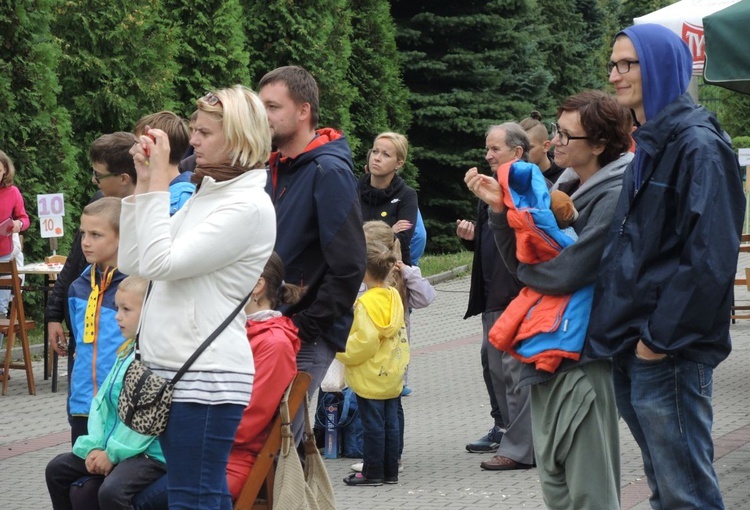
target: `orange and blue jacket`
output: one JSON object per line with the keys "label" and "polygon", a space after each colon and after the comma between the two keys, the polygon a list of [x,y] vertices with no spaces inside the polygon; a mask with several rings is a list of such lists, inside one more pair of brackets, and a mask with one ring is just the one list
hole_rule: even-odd
{"label": "orange and blue jacket", "polygon": [[[584,343],[593,297],[593,284],[567,295],[546,295],[528,287],[523,288],[517,297],[511,302],[490,331],[489,338],[493,345],[526,363],[535,363],[536,369],[554,373],[564,358],[578,360]],[[536,165],[516,160],[498,168],[497,178],[503,190],[508,223],[514,229],[516,237],[516,256],[519,262],[533,264],[549,260],[576,241],[558,227],[550,206],[550,197],[544,177]]]}

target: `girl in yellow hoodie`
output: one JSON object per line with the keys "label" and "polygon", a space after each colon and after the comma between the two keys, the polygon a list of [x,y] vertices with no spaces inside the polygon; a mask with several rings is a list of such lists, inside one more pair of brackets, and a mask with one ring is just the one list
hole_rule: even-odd
{"label": "girl in yellow hoodie", "polygon": [[345,382],[356,395],[363,427],[363,470],[344,479],[345,484],[353,486],[379,486],[385,483],[398,483],[399,429],[397,413],[399,397],[403,388],[403,377],[410,355],[404,320],[404,309],[399,292],[385,282],[396,261],[394,253],[380,241],[367,240],[367,267],[364,280],[367,290],[356,301],[354,307],[354,320],[348,339],[345,352],[337,354],[337,358],[345,365]]}

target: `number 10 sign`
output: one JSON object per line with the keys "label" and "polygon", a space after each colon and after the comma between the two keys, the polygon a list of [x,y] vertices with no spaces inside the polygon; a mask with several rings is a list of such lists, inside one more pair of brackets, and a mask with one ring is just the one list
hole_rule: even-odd
{"label": "number 10 sign", "polygon": [[63,236],[63,217],[65,213],[64,206],[64,200],[62,192],[55,194],[49,194],[37,195],[38,214],[40,221],[40,232],[42,238],[54,238]]}

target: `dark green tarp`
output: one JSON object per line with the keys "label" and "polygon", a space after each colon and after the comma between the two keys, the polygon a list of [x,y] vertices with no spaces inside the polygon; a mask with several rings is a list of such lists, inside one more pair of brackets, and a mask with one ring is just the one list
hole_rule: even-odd
{"label": "dark green tarp", "polygon": [[706,82],[750,95],[750,0],[742,0],[737,3],[703,18],[706,60],[704,70],[704,78]]}

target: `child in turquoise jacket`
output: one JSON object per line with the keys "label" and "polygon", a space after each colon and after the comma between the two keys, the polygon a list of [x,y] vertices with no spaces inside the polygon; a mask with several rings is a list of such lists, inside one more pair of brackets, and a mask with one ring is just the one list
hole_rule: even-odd
{"label": "child in turquoise jacket", "polygon": [[[88,418],[88,433],[79,437],[76,441],[71,452],[58,455],[46,467],[46,480],[54,509],[96,508],[94,500],[83,504],[73,503],[87,498],[97,499],[100,508],[109,510],[130,509],[133,496],[166,472],[165,460],[159,443],[154,436],[146,436],[133,431],[120,421],[117,410],[124,374],[134,357],[133,348],[147,281],[139,277],[129,276],[120,283],[115,298],[117,310],[116,320],[124,337],[129,339],[120,346],[115,363],[93,399]],[[86,490],[75,496],[76,488],[85,486]]]}

